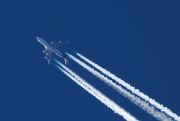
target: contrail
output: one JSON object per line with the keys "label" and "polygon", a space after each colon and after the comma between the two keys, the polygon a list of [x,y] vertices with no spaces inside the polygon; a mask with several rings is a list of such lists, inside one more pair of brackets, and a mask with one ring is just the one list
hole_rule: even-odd
{"label": "contrail", "polygon": [[140,97],[151,104],[152,105],[163,112],[164,113],[175,120],[180,121],[180,117],[176,114],[171,111],[171,110],[166,107],[165,107],[161,104],[160,104],[153,99],[149,97],[145,94],[141,92],[137,89],[119,78],[110,72],[105,69],[101,67],[97,64],[88,59],[82,55],[78,53],[76,53],[77,55],[90,64],[99,70],[103,73],[111,78],[123,86],[129,90],[133,93]]}
{"label": "contrail", "polygon": [[68,68],[66,67],[61,63],[57,61],[56,62],[61,65],[64,69],[63,69],[58,66],[55,66],[59,69],[70,78],[83,88],[99,100],[103,103],[108,107],[112,109],[115,113],[117,113],[125,119],[125,120],[130,121],[138,121],[137,119],[128,113],[122,108],[119,106],[114,102],[107,97],[99,91],[89,84],[83,79],[76,74]]}
{"label": "contrail", "polygon": [[98,72],[81,61],[70,54],[67,53],[69,57],[70,57],[76,62],[82,66],[90,72],[96,76],[110,86],[121,94],[127,98],[132,102],[136,104],[138,106],[144,110],[148,113],[155,117],[157,119],[163,121],[171,121],[171,119],[167,117],[167,116],[155,109],[153,109],[155,108],[149,105],[149,104],[142,100],[138,97],[132,94],[124,89],[119,85],[118,85],[111,80],[109,80],[109,79]]}

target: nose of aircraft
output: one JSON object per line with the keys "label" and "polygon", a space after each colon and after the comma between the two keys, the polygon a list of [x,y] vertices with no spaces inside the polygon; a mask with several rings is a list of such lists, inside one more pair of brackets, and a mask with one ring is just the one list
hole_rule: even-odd
{"label": "nose of aircraft", "polygon": [[36,37],[37,40],[39,40],[39,37]]}
{"label": "nose of aircraft", "polygon": [[38,41],[39,43],[41,40],[41,38],[40,37],[36,37],[36,38]]}

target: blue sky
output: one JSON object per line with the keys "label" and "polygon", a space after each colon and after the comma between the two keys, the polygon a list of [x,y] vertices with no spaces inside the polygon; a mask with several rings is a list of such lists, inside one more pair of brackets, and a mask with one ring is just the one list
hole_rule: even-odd
{"label": "blue sky", "polygon": [[[116,0],[112,1],[108,0],[89,1],[85,0],[68,1],[64,0],[38,0],[34,1],[20,0],[14,1],[10,1],[1,1],[0,8],[0,28],[1,52],[0,109],[0,120],[5,121],[61,121],[59,120],[68,121],[75,120],[79,121],[108,120],[118,121],[124,119],[116,114],[80,87],[60,71],[53,65],[49,66],[44,58],[45,54],[41,52],[44,48],[36,39],[37,36],[41,37],[50,42],[70,40],[72,43],[58,49],[64,52],[66,51],[73,54],[72,50],[75,50],[105,68],[143,92],[149,96],[170,109],[179,116],[180,114],[179,96],[180,92],[179,84],[180,76],[180,46],[180,18],[179,14],[180,10],[180,1],[176,0],[172,1],[124,1]],[[156,119],[151,116],[109,87],[77,64],[72,59],[67,66],[74,71],[129,112],[138,119],[143,121],[155,121]],[[58,59],[63,63],[63,59]],[[53,57],[58,58],[55,54]]]}

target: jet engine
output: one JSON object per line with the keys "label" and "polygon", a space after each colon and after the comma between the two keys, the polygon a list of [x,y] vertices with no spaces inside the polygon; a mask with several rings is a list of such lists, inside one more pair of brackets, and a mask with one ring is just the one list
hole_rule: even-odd
{"label": "jet engine", "polygon": [[46,57],[45,55],[44,59],[48,59],[47,55]]}

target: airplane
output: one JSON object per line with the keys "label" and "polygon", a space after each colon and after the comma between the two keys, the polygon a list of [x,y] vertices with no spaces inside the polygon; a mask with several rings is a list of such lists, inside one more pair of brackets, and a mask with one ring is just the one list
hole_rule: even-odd
{"label": "airplane", "polygon": [[46,49],[41,52],[46,53],[46,56],[44,57],[48,62],[48,64],[51,64],[51,54],[54,53],[58,56],[64,59],[66,65],[67,63],[68,65],[68,60],[65,55],[64,55],[59,51],[56,49],[57,47],[61,46],[70,42],[71,41],[65,41],[61,42],[61,41],[55,43],[53,42],[49,43],[47,42],[43,39],[39,37],[37,37],[35,38],[39,41],[37,42],[40,42],[45,48]]}

